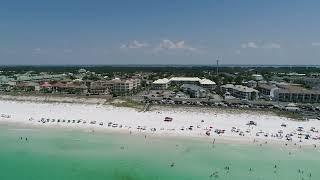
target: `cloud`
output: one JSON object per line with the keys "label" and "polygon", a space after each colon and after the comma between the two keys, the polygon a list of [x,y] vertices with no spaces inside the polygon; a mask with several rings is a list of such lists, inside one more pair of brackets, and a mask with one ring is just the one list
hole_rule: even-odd
{"label": "cloud", "polygon": [[320,42],[312,42],[311,45],[314,46],[320,46]]}
{"label": "cloud", "polygon": [[193,51],[197,51],[197,49],[191,46],[186,44],[185,41],[179,41],[175,42],[167,39],[163,39],[165,40],[162,40],[158,46],[158,47],[155,48],[155,51],[172,50],[178,50]]}
{"label": "cloud", "polygon": [[249,42],[243,43],[241,44],[241,48],[245,49],[248,48],[252,48],[256,49],[258,48],[267,49],[277,49],[281,48],[281,45],[277,43],[273,42],[266,42],[268,43],[264,42],[260,43],[252,41],[247,41]]}
{"label": "cloud", "polygon": [[66,53],[72,53],[74,51],[71,49],[64,49],[63,52]]}
{"label": "cloud", "polygon": [[248,42],[241,44],[242,49],[243,48],[258,48],[258,45],[254,42],[250,41],[252,42]]}
{"label": "cloud", "polygon": [[125,44],[122,44],[121,47],[123,49],[137,49],[146,47],[150,46],[148,44],[144,42],[140,42],[136,40],[134,40]]}
{"label": "cloud", "polygon": [[46,50],[44,50],[40,48],[35,48],[32,50],[32,54],[35,55],[45,54],[49,52]]}
{"label": "cloud", "polygon": [[261,48],[272,49],[277,49],[281,48],[281,45],[277,43],[265,43],[267,44],[263,44],[261,47]]}
{"label": "cloud", "polygon": [[3,48],[5,49],[0,49],[1,54],[2,53],[9,54],[15,54],[18,52],[16,50],[7,48]]}
{"label": "cloud", "polygon": [[236,50],[235,53],[236,54],[241,54],[241,51],[240,50]]}

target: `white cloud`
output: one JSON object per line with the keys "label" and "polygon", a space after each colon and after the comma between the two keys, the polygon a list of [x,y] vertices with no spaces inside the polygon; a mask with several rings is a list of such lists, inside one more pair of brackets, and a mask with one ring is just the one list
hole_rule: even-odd
{"label": "white cloud", "polygon": [[44,50],[40,48],[35,48],[32,50],[32,54],[35,55],[45,54],[49,51],[45,50]]}
{"label": "white cloud", "polygon": [[15,54],[17,51],[13,49],[5,48],[4,49],[0,49],[0,52],[8,54]]}
{"label": "white cloud", "polygon": [[241,51],[240,50],[236,50],[235,53],[236,54],[241,54]]}
{"label": "white cloud", "polygon": [[252,41],[247,41],[249,42],[243,43],[241,44],[241,48],[252,48],[257,49],[255,48],[271,49],[277,49],[281,48],[281,45],[277,43],[273,42],[266,42],[268,43],[264,42],[260,43]]}
{"label": "white cloud", "polygon": [[315,46],[320,46],[320,42],[312,42],[312,44],[310,45]]}
{"label": "white cloud", "polygon": [[241,47],[244,48],[258,48],[258,46],[255,42],[251,41],[249,42],[248,42],[241,44]]}
{"label": "white cloud", "polygon": [[64,49],[63,52],[66,53],[72,53],[74,51],[71,49]]}
{"label": "white cloud", "polygon": [[186,44],[185,41],[179,41],[175,42],[167,39],[163,39],[165,40],[162,40],[158,46],[158,47],[155,48],[156,51],[169,50],[180,50],[178,49],[182,50],[191,51],[196,51],[197,49],[191,46]]}
{"label": "white cloud", "polygon": [[277,43],[265,43],[267,44],[263,44],[261,47],[261,48],[272,49],[277,49],[281,48],[281,45]]}
{"label": "white cloud", "polygon": [[136,40],[134,40],[125,44],[122,44],[121,47],[122,48],[135,49],[147,47],[149,46],[148,44],[144,42],[140,42]]}

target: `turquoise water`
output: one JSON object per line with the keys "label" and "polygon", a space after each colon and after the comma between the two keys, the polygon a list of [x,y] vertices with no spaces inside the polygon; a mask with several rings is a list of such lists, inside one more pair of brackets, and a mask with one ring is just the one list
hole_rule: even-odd
{"label": "turquoise water", "polygon": [[[215,179],[238,180],[269,179],[283,180],[320,179],[319,165],[320,165],[319,151],[314,149],[292,150],[276,147],[249,145],[217,144],[213,148],[210,142],[199,140],[169,139],[139,136],[133,136],[121,134],[101,133],[89,133],[78,131],[47,129],[22,129],[10,126],[0,126],[0,180],[88,180],[164,180]],[[224,168],[229,165],[229,171]],[[288,151],[293,152],[290,156]]]}

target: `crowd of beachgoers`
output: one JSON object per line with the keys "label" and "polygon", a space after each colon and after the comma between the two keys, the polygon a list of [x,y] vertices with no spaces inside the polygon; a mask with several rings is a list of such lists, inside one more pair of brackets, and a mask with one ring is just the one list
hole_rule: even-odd
{"label": "crowd of beachgoers", "polygon": [[217,140],[228,140],[241,142],[256,143],[261,145],[266,143],[275,142],[287,145],[294,145],[298,146],[309,145],[316,147],[320,142],[320,136],[319,132],[320,124],[319,120],[298,121],[268,113],[263,114],[258,112],[228,112],[217,109],[173,108],[160,108],[145,112],[140,112],[134,109],[104,105],[84,104],[50,103],[21,102],[13,101],[0,101],[0,122],[15,123],[49,127],[74,128],[86,129],[92,132],[96,130],[109,130],[134,134],[142,134],[146,137],[151,135],[166,136],[201,137],[211,138],[213,143]]}

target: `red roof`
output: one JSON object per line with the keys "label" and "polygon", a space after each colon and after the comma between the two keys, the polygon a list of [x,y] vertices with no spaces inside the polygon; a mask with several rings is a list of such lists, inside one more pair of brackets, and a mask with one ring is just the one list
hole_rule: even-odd
{"label": "red roof", "polygon": [[61,88],[66,87],[66,84],[60,82],[56,82],[58,83],[52,84],[52,87],[57,87]]}
{"label": "red roof", "polygon": [[44,87],[52,87],[52,85],[50,83],[46,82],[45,82],[39,86]]}

